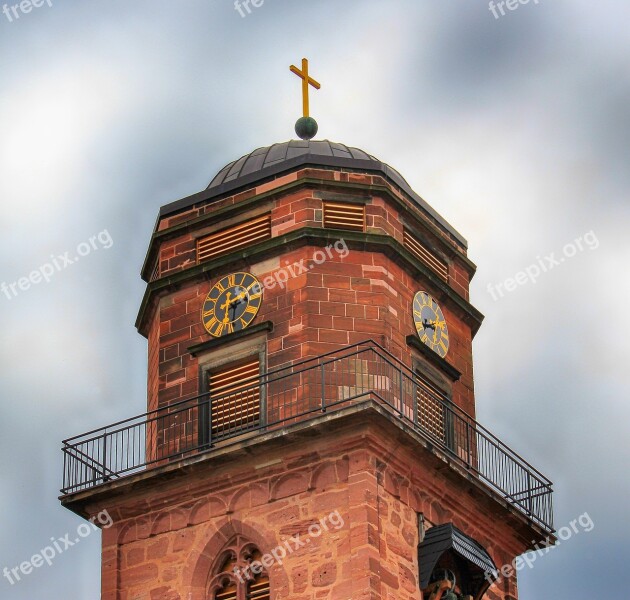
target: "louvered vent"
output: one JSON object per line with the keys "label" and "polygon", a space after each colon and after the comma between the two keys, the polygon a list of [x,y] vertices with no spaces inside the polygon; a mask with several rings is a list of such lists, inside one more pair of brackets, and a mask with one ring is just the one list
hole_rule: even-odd
{"label": "louvered vent", "polygon": [[156,281],[160,276],[160,265],[159,256],[156,261],[150,277],[150,282]]}
{"label": "louvered vent", "polygon": [[209,374],[209,388],[211,400],[211,435],[213,439],[254,428],[260,423],[260,391],[259,382],[249,378],[258,378],[260,374],[260,366],[258,357]]}
{"label": "louvered vent", "polygon": [[266,575],[261,575],[248,585],[247,600],[270,600],[270,590],[269,579]]}
{"label": "louvered vent", "polygon": [[404,245],[417,259],[435,272],[443,281],[448,282],[448,265],[429,250],[420,242],[406,229],[404,231]]}
{"label": "louvered vent", "polygon": [[199,239],[197,243],[197,259],[199,263],[271,238],[271,216],[268,214],[219,231]]}
{"label": "louvered vent", "polygon": [[438,439],[442,443],[447,444],[445,421],[445,410],[443,405],[433,390],[419,378],[416,378],[417,388],[418,421],[420,426],[427,432]]}
{"label": "louvered vent", "polygon": [[328,202],[323,202],[324,214],[324,227],[328,228],[345,229],[360,231],[365,231],[365,206],[356,204],[348,204]]}

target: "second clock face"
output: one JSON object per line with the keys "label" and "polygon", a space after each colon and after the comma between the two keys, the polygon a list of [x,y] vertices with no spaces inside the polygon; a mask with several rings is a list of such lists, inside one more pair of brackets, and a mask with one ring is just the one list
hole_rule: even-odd
{"label": "second clock face", "polygon": [[207,296],[202,309],[202,320],[204,327],[209,334],[215,337],[219,337],[242,330],[249,326],[257,314],[262,303],[262,288],[257,278],[249,273],[239,272],[225,276],[214,285]]}
{"label": "second clock face", "polygon": [[440,356],[444,358],[448,352],[449,346],[449,339],[448,330],[445,318],[436,300],[426,292],[420,291],[415,294],[413,302],[413,317],[417,332],[422,342],[428,346]]}

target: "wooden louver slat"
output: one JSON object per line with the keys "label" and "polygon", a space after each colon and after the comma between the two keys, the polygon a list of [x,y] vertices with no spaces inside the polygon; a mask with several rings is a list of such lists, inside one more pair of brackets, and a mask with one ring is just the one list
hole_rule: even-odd
{"label": "wooden louver slat", "polygon": [[237,600],[237,588],[234,584],[227,587],[222,590],[218,590],[214,596],[214,600]]}
{"label": "wooden louver slat", "polygon": [[406,228],[404,231],[404,245],[417,259],[435,272],[443,281],[448,282],[448,264],[436,256],[414,237]]}
{"label": "wooden louver slat", "polygon": [[250,600],[270,600],[270,590],[269,579],[266,575],[261,575],[253,582],[249,584],[248,588],[247,599]]}
{"label": "wooden louver slat", "polygon": [[334,228],[347,229],[361,231],[365,230],[365,205],[335,203],[331,202],[323,202],[324,214],[324,227],[329,228]]}
{"label": "wooden louver slat", "polygon": [[245,430],[256,426],[260,421],[260,389],[257,379],[260,375],[259,359],[257,357],[244,363],[240,363],[210,374],[209,379],[209,386],[211,401],[211,434],[213,438],[224,436],[239,430]]}
{"label": "wooden louver slat", "polygon": [[271,215],[267,214],[219,231],[199,239],[197,242],[197,259],[198,263],[208,260],[229,252],[240,249],[255,243],[271,238]]}

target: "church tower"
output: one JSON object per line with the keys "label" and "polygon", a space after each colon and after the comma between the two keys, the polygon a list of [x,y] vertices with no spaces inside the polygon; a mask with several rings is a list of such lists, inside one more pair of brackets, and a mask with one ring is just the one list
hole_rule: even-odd
{"label": "church tower", "polygon": [[476,420],[471,342],[484,318],[469,301],[469,283],[475,272],[464,238],[410,187],[401,174],[366,152],[340,143],[313,140],[318,126],[309,114],[308,87],[320,88],[303,60],[302,68],[292,67],[304,85],[304,112],[295,129],[302,139],[260,148],[224,166],[204,191],[161,207],[141,274],[147,283],[136,326],[148,340],[148,412],[65,441],[62,504],[88,520],[107,510],[114,524],[102,533],[102,600],[472,600],[516,600],[520,554],[554,541],[551,482]]}

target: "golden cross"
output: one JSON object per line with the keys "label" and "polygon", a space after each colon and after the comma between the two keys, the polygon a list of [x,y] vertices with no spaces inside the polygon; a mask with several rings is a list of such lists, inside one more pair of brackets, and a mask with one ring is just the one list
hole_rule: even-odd
{"label": "golden cross", "polygon": [[303,110],[303,117],[309,117],[309,85],[311,85],[318,90],[322,87],[316,80],[309,76],[308,67],[308,60],[305,58],[302,59],[302,71],[293,65],[291,65],[290,70],[302,79]]}

